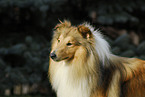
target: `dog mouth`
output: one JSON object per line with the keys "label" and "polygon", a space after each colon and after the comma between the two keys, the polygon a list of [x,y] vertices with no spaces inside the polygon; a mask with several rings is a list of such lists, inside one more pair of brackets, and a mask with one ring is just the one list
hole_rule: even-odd
{"label": "dog mouth", "polygon": [[52,59],[57,62],[68,59],[70,57],[66,57],[62,59],[56,58],[57,59]]}
{"label": "dog mouth", "polygon": [[62,60],[68,59],[70,57],[66,57]]}

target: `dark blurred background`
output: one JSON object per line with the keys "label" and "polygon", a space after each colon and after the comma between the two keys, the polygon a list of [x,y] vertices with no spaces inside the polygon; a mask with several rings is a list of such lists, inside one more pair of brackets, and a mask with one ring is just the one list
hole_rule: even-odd
{"label": "dark blurred background", "polygon": [[100,29],[103,34],[105,35],[105,39],[109,42],[111,46],[111,50],[114,54],[126,57],[136,57],[141,59],[145,59],[145,12],[145,0],[0,0],[0,97],[6,97],[4,96],[15,97],[55,97],[54,93],[51,89],[47,75],[49,63],[50,42],[53,31],[54,26],[59,22],[58,19],[61,20],[67,19],[71,21],[73,25],[77,25],[81,23],[86,21],[90,23],[95,27]]}

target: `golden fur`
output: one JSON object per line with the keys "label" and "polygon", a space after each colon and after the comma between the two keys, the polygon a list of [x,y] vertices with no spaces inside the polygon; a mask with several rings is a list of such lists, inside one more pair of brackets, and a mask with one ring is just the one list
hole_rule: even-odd
{"label": "golden fur", "polygon": [[112,54],[110,52],[108,43],[104,40],[102,35],[96,29],[95,31],[93,27],[86,23],[78,26],[71,26],[71,24],[69,21],[65,21],[56,25],[52,41],[51,53],[55,53],[57,57],[52,60],[50,57],[49,74],[49,76],[52,87],[56,92],[57,96],[58,97],[145,97],[145,61],[139,59],[133,58],[129,58],[119,57]]}

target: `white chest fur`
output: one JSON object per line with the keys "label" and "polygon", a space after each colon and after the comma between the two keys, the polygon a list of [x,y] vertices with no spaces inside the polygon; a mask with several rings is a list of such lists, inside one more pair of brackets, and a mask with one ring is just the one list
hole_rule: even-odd
{"label": "white chest fur", "polygon": [[77,78],[76,80],[74,76],[76,75],[73,75],[73,72],[70,67],[65,65],[64,63],[57,64],[57,67],[55,69],[55,73],[53,78],[53,82],[52,84],[53,88],[57,93],[57,97],[90,97],[91,88],[90,90],[89,86],[89,83],[87,79],[88,78],[83,78],[78,80]]}

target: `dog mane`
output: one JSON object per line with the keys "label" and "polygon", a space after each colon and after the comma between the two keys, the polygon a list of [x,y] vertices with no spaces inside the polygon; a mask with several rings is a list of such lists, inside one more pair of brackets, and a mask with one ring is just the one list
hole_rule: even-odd
{"label": "dog mane", "polygon": [[95,28],[88,23],[84,23],[85,26],[89,28],[92,33],[96,43],[95,44],[95,48],[97,53],[99,57],[99,59],[103,65],[103,67],[106,63],[106,62],[110,60],[109,57],[110,59],[110,55],[112,55],[110,51],[110,46],[106,40],[105,40],[103,36],[99,30],[100,29],[95,30]]}

